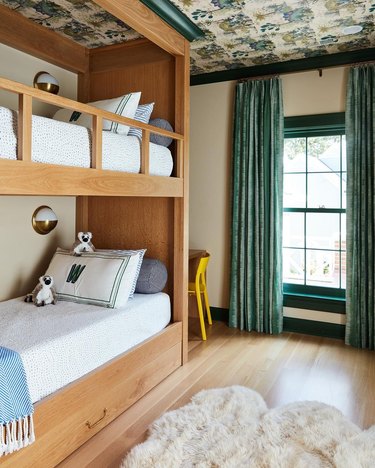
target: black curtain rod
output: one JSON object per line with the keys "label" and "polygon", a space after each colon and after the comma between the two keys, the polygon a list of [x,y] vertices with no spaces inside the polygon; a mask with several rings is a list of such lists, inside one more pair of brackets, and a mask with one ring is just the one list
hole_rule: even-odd
{"label": "black curtain rod", "polygon": [[375,60],[368,60],[370,61],[357,62],[346,65],[334,65],[330,66],[328,65],[324,67],[313,68],[309,70],[299,70],[294,72],[290,71],[281,72],[276,74],[270,74],[255,76],[244,78],[237,80],[238,84],[239,83],[255,80],[260,80],[271,79],[276,77],[280,77],[282,75],[287,75],[312,71],[317,70],[321,78],[323,70],[333,68],[352,67],[356,67],[368,65],[375,64]]}

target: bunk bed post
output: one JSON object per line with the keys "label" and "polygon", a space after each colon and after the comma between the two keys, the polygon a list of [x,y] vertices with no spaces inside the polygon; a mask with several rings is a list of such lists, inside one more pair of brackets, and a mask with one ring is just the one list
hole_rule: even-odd
{"label": "bunk bed post", "polygon": [[174,236],[175,246],[174,269],[174,295],[175,315],[174,319],[182,322],[183,326],[182,351],[182,364],[186,363],[188,359],[188,249],[188,233],[189,228],[188,224],[189,208],[188,202],[189,182],[189,112],[190,114],[189,103],[190,63],[190,43],[185,39],[184,51],[184,55],[176,56],[175,80],[175,125],[176,131],[184,135],[183,146],[182,152],[180,141],[177,145],[177,176],[181,176],[182,171],[184,183],[182,198],[175,198],[174,205]]}
{"label": "bunk bed post", "polygon": [[19,103],[18,126],[18,150],[17,159],[31,162],[32,127],[32,97],[26,94],[19,94]]}
{"label": "bunk bed post", "polygon": [[103,125],[102,121],[103,121],[102,117],[97,116],[93,115],[92,118],[92,148],[91,167],[97,169],[102,169],[102,133]]}
{"label": "bunk bed post", "polygon": [[176,159],[175,163],[176,169],[176,177],[181,178],[185,177],[184,176],[183,169],[184,147],[184,143],[181,139],[176,142],[177,149],[176,147]]}
{"label": "bunk bed post", "polygon": [[[82,232],[88,231],[89,219],[89,196],[77,196],[76,199],[76,232],[84,231]],[[90,75],[89,71],[77,73],[77,100],[84,103],[89,102],[90,82]],[[86,70],[89,70],[89,55],[87,52],[86,56],[88,65]]]}
{"label": "bunk bed post", "polygon": [[150,153],[150,147],[149,149],[150,141],[150,132],[147,130],[142,130],[141,152],[141,168],[140,172],[143,174],[148,175],[150,174],[149,160],[150,156],[149,151]]}
{"label": "bunk bed post", "polygon": [[[90,74],[87,72],[84,73],[80,72],[81,73],[77,73],[77,98],[79,102],[85,103],[89,102],[90,78]],[[89,52],[87,52],[86,55],[87,63],[89,63]]]}

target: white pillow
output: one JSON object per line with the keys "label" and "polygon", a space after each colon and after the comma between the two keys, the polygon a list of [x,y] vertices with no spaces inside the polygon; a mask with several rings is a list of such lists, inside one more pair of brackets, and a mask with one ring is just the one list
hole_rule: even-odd
{"label": "white pillow", "polygon": [[73,256],[68,252],[58,248],[45,274],[52,276],[59,300],[90,304],[111,308],[117,308],[122,307],[126,304],[133,286],[138,267],[139,259],[138,255],[122,255],[96,252],[92,253],[83,253],[79,256]]}
{"label": "white pillow", "polygon": [[[141,95],[141,91],[140,92],[132,93],[112,99],[91,102],[87,104],[116,114],[123,117],[134,118]],[[53,119],[86,127],[91,129],[92,119],[90,115],[67,109],[60,109],[54,114]],[[124,125],[108,120],[103,120],[103,130],[107,130],[116,133],[127,135],[130,127],[126,125]]]}
{"label": "white pillow", "polygon": [[107,255],[121,256],[126,255],[133,255],[137,256],[138,260],[137,270],[134,279],[133,284],[131,290],[129,294],[129,298],[133,298],[135,290],[141,267],[145,253],[147,249],[133,250],[125,250],[103,249],[97,249],[94,251]]}

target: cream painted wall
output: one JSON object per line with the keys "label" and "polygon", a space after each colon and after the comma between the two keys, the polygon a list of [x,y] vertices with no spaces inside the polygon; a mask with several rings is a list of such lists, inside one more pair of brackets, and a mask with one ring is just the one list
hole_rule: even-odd
{"label": "cream painted wall", "polygon": [[282,76],[284,103],[284,112],[285,116],[308,115],[341,112],[345,111],[345,98],[348,67],[339,67],[341,68],[324,69],[320,78],[317,70],[286,75]]}
{"label": "cream painted wall", "polygon": [[[1,274],[0,289],[0,301],[21,295],[31,291],[37,283],[39,276],[44,273],[57,247],[70,248],[75,238],[75,197],[39,197],[34,196],[24,197],[0,196],[0,203],[0,270]],[[53,209],[59,220],[56,228],[50,233],[46,235],[39,235],[32,228],[31,220],[34,210],[41,205],[48,205]]]}
{"label": "cream painted wall", "polygon": [[[70,247],[75,238],[75,197],[28,197],[24,196],[16,197],[0,196],[0,301],[28,293],[36,284],[39,276],[43,274],[57,246]],[[41,60],[32,57],[0,44],[0,76],[27,84],[32,85],[34,75],[39,71],[48,71],[57,78],[60,84],[60,95],[76,99],[77,80],[75,75]],[[55,231],[45,236],[38,235],[34,232],[31,225],[31,218],[34,211],[37,207],[44,204],[49,206],[58,214],[59,221]],[[17,98],[13,95],[0,91],[0,105],[17,109]],[[48,116],[54,111],[47,105],[35,105],[32,112]]]}
{"label": "cream painted wall", "polygon": [[[40,71],[46,71],[53,75],[58,81],[60,86],[59,95],[76,100],[77,92],[77,75],[49,63],[26,54],[4,45],[0,43],[0,77],[10,79],[33,87],[33,79],[36,73]],[[17,95],[0,90],[0,105],[17,110],[18,108],[18,100]],[[33,113],[39,115],[51,117],[57,108],[34,100],[33,105]]]}
{"label": "cream painted wall", "polygon": [[212,255],[208,267],[208,284],[210,301],[213,306],[222,307],[228,307],[228,283],[230,240],[229,236],[230,218],[230,198],[229,194],[230,180],[230,164],[232,125],[232,114],[234,87],[234,82],[225,82],[208,85],[191,87],[191,128],[190,151],[190,248],[205,249]]}
{"label": "cream painted wall", "polygon": [[[190,247],[206,249],[212,256],[208,269],[208,289],[211,305],[217,307],[228,308],[229,302],[230,213],[231,146],[233,109],[233,101],[235,89],[235,81],[191,87],[190,209]],[[284,111],[286,116],[341,112],[345,107],[345,92],[347,68],[323,69],[323,76],[319,77],[318,71],[296,73],[282,76],[284,101]]]}

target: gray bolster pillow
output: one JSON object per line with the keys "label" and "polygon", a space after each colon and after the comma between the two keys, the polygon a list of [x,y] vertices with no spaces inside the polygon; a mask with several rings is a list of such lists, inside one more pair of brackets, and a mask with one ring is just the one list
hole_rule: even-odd
{"label": "gray bolster pillow", "polygon": [[166,284],[168,276],[167,269],[165,265],[160,260],[149,258],[144,258],[142,263],[135,290],[136,293],[145,294],[153,294],[159,292],[163,290]]}

